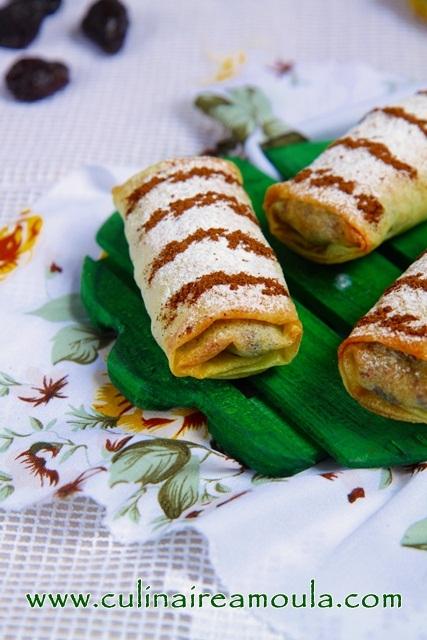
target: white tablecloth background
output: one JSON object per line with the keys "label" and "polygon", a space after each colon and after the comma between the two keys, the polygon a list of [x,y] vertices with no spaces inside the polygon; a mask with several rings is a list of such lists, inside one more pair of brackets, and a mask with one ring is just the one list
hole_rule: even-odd
{"label": "white tablecloth background", "polygon": [[[420,80],[426,77],[427,29],[413,19],[403,0],[215,0],[157,0],[151,3],[140,0],[126,0],[132,12],[132,27],[125,51],[117,57],[107,58],[82,41],[75,29],[88,0],[64,0],[66,6],[59,14],[47,20],[41,35],[28,52],[65,59],[72,68],[73,84],[57,98],[36,105],[18,105],[9,98],[5,90],[0,90],[0,225],[14,218],[18,211],[32,202],[62,175],[82,164],[133,164],[143,166],[162,157],[197,152],[215,142],[218,131],[191,108],[188,95],[210,83],[221,57],[237,51],[260,51],[268,57],[295,60],[361,60],[382,69]],[[222,590],[209,559],[209,550],[200,534],[189,532],[170,535],[157,542],[124,547],[113,541],[102,524],[102,509],[85,498],[77,498],[71,501],[37,506],[20,513],[0,513],[0,639],[5,640],[76,640],[94,638],[163,640],[277,640],[285,637],[272,631],[244,611],[213,610],[173,612],[152,611],[142,619],[138,610],[29,610],[22,596],[36,584],[39,591],[94,590],[102,583],[104,590],[128,591],[140,576],[156,590],[177,589],[184,578],[204,589]],[[0,49],[0,75],[16,57],[18,53]]]}

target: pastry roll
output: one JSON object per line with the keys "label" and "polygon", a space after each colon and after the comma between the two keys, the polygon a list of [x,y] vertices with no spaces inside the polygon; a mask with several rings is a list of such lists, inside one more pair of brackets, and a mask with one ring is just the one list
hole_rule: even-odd
{"label": "pastry roll", "polygon": [[413,422],[427,423],[427,251],[389,288],[369,313],[360,320],[349,337],[341,345],[339,351],[339,367],[345,385],[349,393],[361,404],[368,409],[386,417]]}
{"label": "pastry roll", "polygon": [[396,105],[373,110],[345,136],[335,141],[307,168],[303,170],[291,180],[271,186],[266,193],[265,207],[272,233],[288,246],[305,257],[320,263],[340,263],[365,255],[389,238],[427,219],[427,91],[422,91]]}
{"label": "pastry roll", "polygon": [[198,378],[238,378],[260,372],[272,366],[286,364],[296,355],[302,334],[302,328],[288,290],[280,265],[262,233],[248,197],[243,188],[240,172],[231,162],[209,157],[192,157],[164,161],[134,176],[121,186],[113,190],[114,201],[123,218],[136,282],[140,289],[150,318],[153,336],[167,355],[172,373],[177,376],[192,376]]}

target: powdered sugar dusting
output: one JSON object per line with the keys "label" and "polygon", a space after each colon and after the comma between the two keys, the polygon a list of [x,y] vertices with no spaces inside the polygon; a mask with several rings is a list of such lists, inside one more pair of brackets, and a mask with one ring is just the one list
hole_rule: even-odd
{"label": "powdered sugar dusting", "polygon": [[[160,344],[166,344],[177,335],[183,335],[203,318],[222,319],[230,313],[242,313],[241,317],[255,318],[261,314],[267,321],[274,316],[277,322],[296,315],[293,303],[287,295],[270,295],[262,284],[214,285],[194,300],[181,303],[177,314],[170,314],[168,308],[171,298],[185,286],[211,274],[221,272],[231,276],[243,273],[253,277],[272,279],[281,285],[286,294],[287,289],[282,270],[274,255],[258,255],[243,244],[232,247],[223,236],[215,239],[208,237],[191,244],[158,269],[149,286],[148,275],[153,262],[168,244],[184,240],[199,230],[221,228],[230,231],[238,231],[268,247],[252,209],[249,198],[236,179],[240,179],[239,172],[225,160],[209,158],[186,158],[160,163],[144,176],[145,183],[154,176],[169,176],[179,171],[190,172],[193,167],[215,169],[216,174],[196,176],[178,182],[164,181],[157,184],[137,202],[130,215],[125,218],[125,230],[135,271],[135,280],[139,283],[152,324],[153,333]],[[224,194],[233,198],[235,202],[246,207],[251,215],[239,215],[227,199],[207,203],[201,206],[191,202],[197,195],[210,193]],[[154,227],[145,232],[143,227],[159,209],[166,212]],[[189,200],[191,204],[175,216],[171,204],[179,200]],[[227,181],[227,175],[232,175],[233,181]],[[132,188],[138,187],[134,180]]]}
{"label": "powdered sugar dusting", "polygon": [[382,338],[393,337],[404,338],[406,344],[415,343],[421,346],[427,360],[427,253],[425,253],[399,278],[393,286],[389,288],[378,302],[353,330],[351,336],[368,336],[381,341]]}
{"label": "powdered sugar dusting", "polygon": [[[301,181],[292,180],[287,183],[291,196],[296,198],[308,196],[325,205],[343,213],[348,221],[371,237],[375,246],[386,238],[427,218],[427,210],[425,203],[427,196],[427,137],[418,126],[402,118],[391,116],[379,110],[372,112],[359,124],[348,132],[346,138],[357,139],[365,139],[385,145],[392,155],[398,160],[414,169],[414,177],[386,162],[366,147],[348,148],[343,145],[331,146],[309,166],[313,173]],[[404,108],[405,112],[427,123],[427,95],[416,95],[395,106]],[[379,220],[369,219],[358,204],[358,197],[363,195],[374,197],[382,206],[384,211]],[[313,185],[310,180],[320,174],[324,176],[333,175],[355,183],[352,192],[340,189],[338,184]],[[397,207],[396,198],[400,199]]]}

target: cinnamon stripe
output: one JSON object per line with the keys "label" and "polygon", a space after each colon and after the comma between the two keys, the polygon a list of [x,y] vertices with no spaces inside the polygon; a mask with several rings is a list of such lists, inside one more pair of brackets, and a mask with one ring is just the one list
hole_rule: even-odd
{"label": "cinnamon stripe", "polygon": [[241,231],[228,232],[225,228],[215,228],[203,229],[199,228],[193,233],[180,241],[172,241],[165,246],[156,259],[152,262],[148,278],[148,282],[150,285],[157,271],[167,264],[174,261],[177,256],[185,251],[192,244],[201,242],[207,239],[217,242],[222,238],[226,239],[230,249],[234,250],[241,246],[248,252],[271,259],[274,259],[274,253],[270,247],[264,243]]}
{"label": "cinnamon stripe", "polygon": [[312,169],[308,167],[308,168],[301,170],[293,179],[294,182],[298,183],[302,182],[306,180],[314,174],[318,176],[320,176],[328,173],[329,171],[328,169],[324,168],[319,168],[315,170],[312,170]]}
{"label": "cinnamon stripe", "polygon": [[374,224],[378,224],[384,212],[384,208],[380,201],[373,195],[363,193],[355,195],[356,203],[357,207],[363,214],[365,219],[370,223]]}
{"label": "cinnamon stripe", "polygon": [[400,289],[404,286],[407,286],[414,290],[420,289],[427,292],[427,278],[423,278],[423,273],[419,272],[420,273],[404,276],[397,280],[396,282],[386,289],[384,295],[387,295]]}
{"label": "cinnamon stripe", "polygon": [[402,333],[411,337],[427,337],[427,325],[423,325],[419,327],[414,327],[408,326],[408,323],[419,321],[419,318],[411,314],[401,314],[389,315],[393,310],[391,306],[386,306],[378,308],[378,309],[362,318],[355,327],[359,328],[372,325],[374,324],[382,328],[389,329],[396,332]]}
{"label": "cinnamon stripe", "polygon": [[189,198],[181,199],[171,202],[167,208],[155,210],[147,221],[139,228],[146,233],[155,227],[166,217],[170,215],[177,218],[184,214],[187,210],[196,207],[204,207],[221,202],[223,203],[235,213],[248,218],[254,222],[257,223],[254,213],[249,205],[238,201],[235,197],[220,193],[209,191],[205,193],[201,193]]}
{"label": "cinnamon stripe", "polygon": [[299,183],[304,181],[308,179],[313,174],[313,170],[309,168],[306,168],[302,170],[293,178],[294,183]]}
{"label": "cinnamon stripe", "polygon": [[223,271],[217,271],[202,276],[191,282],[185,284],[174,294],[168,300],[165,305],[166,313],[163,319],[170,322],[177,316],[177,310],[180,305],[193,305],[206,292],[217,286],[226,285],[232,291],[236,290],[240,287],[251,286],[262,286],[262,294],[269,296],[289,296],[287,290],[277,279],[269,277],[255,276],[242,272],[235,274],[228,274]]}
{"label": "cinnamon stripe", "polygon": [[328,173],[326,174],[323,170],[322,175],[318,175],[310,178],[309,183],[312,186],[321,188],[324,187],[335,187],[342,192],[355,198],[357,208],[363,213],[365,219],[370,223],[377,224],[383,214],[384,210],[383,206],[375,196],[363,193],[359,194],[355,194],[356,182],[352,180],[346,180],[340,176]]}
{"label": "cinnamon stripe", "polygon": [[406,111],[401,107],[386,107],[374,109],[374,112],[381,112],[389,116],[405,120],[407,122],[416,126],[421,130],[423,134],[427,136],[427,120],[422,119],[418,118],[414,115]]}
{"label": "cinnamon stripe", "polygon": [[218,169],[206,167],[195,167],[186,171],[181,170],[169,175],[163,176],[154,176],[148,181],[136,188],[126,199],[127,205],[126,210],[126,215],[129,215],[140,199],[142,198],[158,185],[165,182],[173,183],[184,182],[194,177],[199,177],[204,179],[208,179],[217,176],[223,177],[224,181],[230,184],[240,184],[240,181],[231,173]]}
{"label": "cinnamon stripe", "polygon": [[349,195],[352,195],[357,184],[352,180],[346,180],[341,176],[336,175],[328,173],[324,175],[312,177],[310,180],[310,185],[321,188],[324,187],[330,187],[330,186],[338,188],[340,191]]}
{"label": "cinnamon stripe", "polygon": [[427,89],[423,90],[419,90],[417,93],[417,95],[427,95]]}
{"label": "cinnamon stripe", "polygon": [[411,178],[416,179],[418,174],[416,169],[408,164],[400,160],[393,154],[391,152],[385,144],[364,138],[358,138],[344,137],[332,143],[329,148],[340,146],[350,149],[364,148],[374,157],[386,164],[391,166],[398,171],[406,172]]}

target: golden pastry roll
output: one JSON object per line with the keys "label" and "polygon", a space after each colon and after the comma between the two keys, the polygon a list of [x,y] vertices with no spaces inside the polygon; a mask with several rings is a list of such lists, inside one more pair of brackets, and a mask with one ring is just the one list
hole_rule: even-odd
{"label": "golden pastry roll", "polygon": [[343,137],[334,142],[307,168],[288,181],[271,186],[266,193],[265,208],[272,233],[297,253],[319,263],[341,263],[367,254],[389,238],[427,219],[427,91],[422,91],[395,105],[375,109]]}
{"label": "golden pastry roll", "polygon": [[349,337],[339,347],[339,367],[344,384],[348,391],[358,402],[371,411],[390,418],[412,422],[427,423],[427,251],[389,288],[369,313],[360,320]]}
{"label": "golden pastry roll", "polygon": [[289,363],[298,351],[302,333],[302,327],[289,294],[281,267],[262,233],[250,201],[242,186],[242,177],[236,166],[225,160],[209,157],[190,157],[163,161],[134,176],[113,191],[114,202],[123,218],[136,282],[140,289],[151,323],[152,334],[167,356],[172,373],[177,376],[192,376],[196,378],[239,378],[260,372],[270,367]]}

